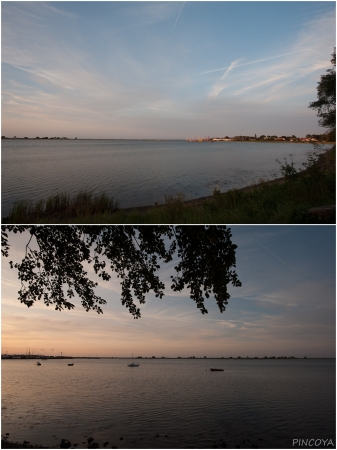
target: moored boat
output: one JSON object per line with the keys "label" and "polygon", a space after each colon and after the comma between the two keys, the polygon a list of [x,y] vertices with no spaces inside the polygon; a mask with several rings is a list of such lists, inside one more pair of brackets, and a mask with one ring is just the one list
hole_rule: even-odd
{"label": "moored boat", "polygon": [[130,367],[137,367],[140,365],[133,362],[133,353],[132,356],[132,363],[127,365]]}
{"label": "moored boat", "polygon": [[224,369],[218,368],[210,368],[210,371],[224,371]]}

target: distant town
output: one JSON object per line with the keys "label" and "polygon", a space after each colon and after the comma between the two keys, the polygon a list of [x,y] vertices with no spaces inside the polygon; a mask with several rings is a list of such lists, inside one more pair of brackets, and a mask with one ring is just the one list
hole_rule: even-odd
{"label": "distant town", "polygon": [[[1,359],[39,359],[44,360],[53,359],[103,359],[130,359],[130,357],[125,356],[121,357],[107,356],[100,357],[96,356],[67,356],[63,355],[53,356],[49,356],[38,354],[24,353],[26,354],[6,354],[1,354]],[[205,356],[201,357],[192,356],[184,357],[177,356],[177,357],[154,356],[148,357],[138,356],[133,359],[307,359],[307,356],[302,357],[288,356],[280,356],[248,357],[250,356],[243,357],[239,356],[229,357],[209,357]],[[311,359],[317,359],[315,358],[308,358]]]}
{"label": "distant town", "polygon": [[241,141],[258,142],[269,141],[306,142],[330,142],[332,137],[328,134],[308,134],[304,137],[298,137],[294,135],[289,136],[265,135],[257,136],[255,133],[255,136],[237,136],[231,137],[227,136],[221,137],[210,137],[194,139],[186,139],[187,142],[210,142],[237,141]]}
{"label": "distant town", "polygon": [[[219,137],[215,137],[191,138],[187,138],[185,142],[210,142],[210,143],[234,141],[262,142],[266,141],[299,142],[334,142],[336,138],[329,133],[327,134],[308,134],[304,137],[298,137],[294,135],[289,136],[265,135],[260,135],[259,138],[256,134],[253,136],[235,136],[231,137],[227,136]],[[15,136],[11,137],[6,136],[2,136],[1,139],[22,139],[29,140],[35,139],[42,140],[77,140],[77,137],[73,138],[63,137],[37,137],[33,138],[25,137],[19,137]],[[159,139],[138,139],[141,140],[161,140]],[[115,138],[109,139],[108,138],[105,140],[120,140]],[[88,140],[86,139],[81,139],[78,140]]]}

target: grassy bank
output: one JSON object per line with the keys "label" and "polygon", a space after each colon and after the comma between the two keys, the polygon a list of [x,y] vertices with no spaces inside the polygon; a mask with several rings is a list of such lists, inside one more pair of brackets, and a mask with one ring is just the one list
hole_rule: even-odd
{"label": "grassy bank", "polygon": [[225,193],[215,191],[211,197],[187,202],[182,194],[174,197],[167,197],[164,205],[129,209],[119,209],[117,203],[112,199],[104,195],[96,197],[90,194],[82,193],[72,199],[66,195],[52,197],[45,201],[41,200],[35,204],[24,202],[17,203],[13,208],[8,218],[3,219],[3,223],[66,223],[121,224],[204,223],[256,224],[261,223],[335,223],[335,212],[328,211],[318,215],[307,211],[312,208],[327,205],[335,205],[336,151],[335,146],[318,157],[314,152],[308,154],[308,159],[303,170],[299,172],[295,169],[291,159],[280,163],[283,178],[269,182],[264,182],[239,190],[232,190]]}

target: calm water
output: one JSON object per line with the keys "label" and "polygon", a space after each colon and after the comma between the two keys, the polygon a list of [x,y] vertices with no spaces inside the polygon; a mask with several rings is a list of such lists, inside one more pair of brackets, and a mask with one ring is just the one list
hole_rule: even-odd
{"label": "calm water", "polygon": [[[108,448],[115,446],[121,448],[210,448],[214,446],[234,448],[238,445],[242,448],[291,448],[293,439],[301,438],[324,439],[331,438],[335,442],[335,360],[329,360],[150,360],[142,359],[138,368],[127,367],[128,360],[104,359],[84,360],[75,358],[73,367],[67,367],[68,360],[43,361],[40,367],[27,360],[2,360],[2,434],[8,433],[11,440],[27,440],[35,444],[57,446],[63,437],[77,444],[77,448],[87,448],[83,444],[90,435],[102,446],[109,440]],[[224,372],[209,372],[209,367],[222,367]]]}
{"label": "calm water", "polygon": [[306,152],[314,150],[311,144],[222,142],[218,143],[193,143],[182,141],[81,140],[2,140],[2,216],[6,216],[14,202],[22,199],[35,201],[57,193],[67,192],[72,195],[84,190],[112,195],[119,203],[121,207],[130,207],[164,203],[166,195],[173,195],[179,192],[185,194],[187,199],[191,199],[211,195],[214,188],[218,188],[223,192],[230,189],[243,187],[256,182],[261,178],[270,179],[280,176],[279,165],[276,158],[283,162],[283,158],[293,154],[294,161],[300,166],[306,159]]}

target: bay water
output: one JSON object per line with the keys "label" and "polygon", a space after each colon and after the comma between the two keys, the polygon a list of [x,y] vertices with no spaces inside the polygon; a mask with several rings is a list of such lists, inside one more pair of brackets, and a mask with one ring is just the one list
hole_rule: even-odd
{"label": "bay water", "polygon": [[[78,448],[87,448],[87,440],[90,436],[103,448],[144,448],[292,448],[295,439],[332,440],[335,447],[335,359],[182,359],[138,359],[139,367],[127,367],[132,359],[69,359],[41,360],[41,366],[36,366],[35,360],[2,360],[2,435],[8,434],[9,441],[28,441],[32,444],[58,448],[62,439],[67,439]],[[211,367],[224,369],[216,372],[209,371]],[[68,362],[73,362],[75,366],[69,367]]]}
{"label": "bay water", "polygon": [[289,162],[291,154],[297,168],[307,160],[307,152],[314,151],[311,144],[252,142],[220,142],[216,143],[202,142],[135,140],[81,140],[10,139],[2,141],[2,218],[8,214],[15,201],[25,200],[36,201],[58,193],[66,193],[72,196],[82,191],[89,191],[95,194],[105,193],[113,197],[122,208],[160,204],[165,202],[165,197],[184,193],[186,200],[212,195],[213,189],[218,189],[222,192],[235,188],[240,188],[256,183],[261,179],[271,179],[281,176],[280,167],[276,159],[283,163],[286,156]]}

